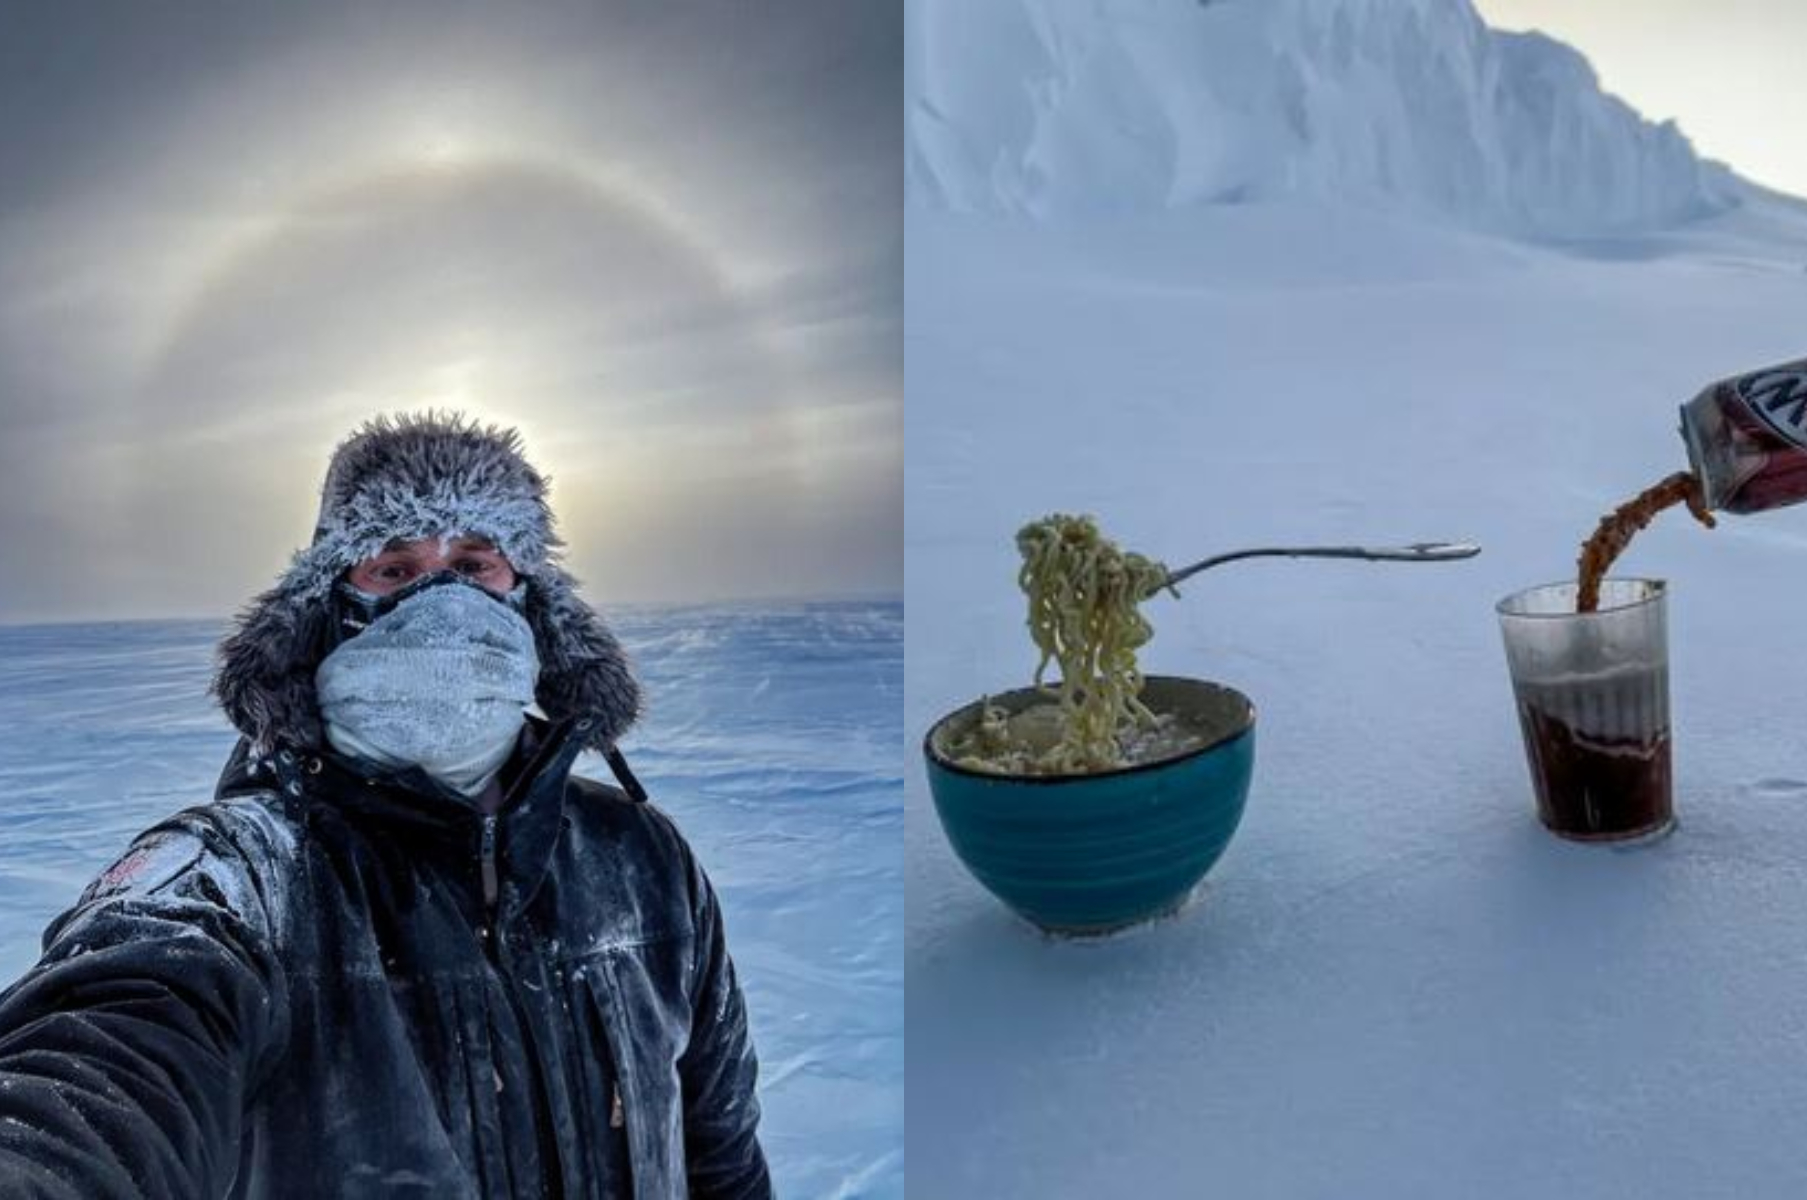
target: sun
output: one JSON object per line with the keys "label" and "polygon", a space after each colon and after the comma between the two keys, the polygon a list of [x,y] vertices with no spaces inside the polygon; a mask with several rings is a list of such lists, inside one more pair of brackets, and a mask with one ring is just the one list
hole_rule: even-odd
{"label": "sun", "polygon": [[452,131],[433,131],[423,136],[419,141],[421,158],[425,166],[436,168],[454,168],[469,162],[473,156],[473,144],[469,138]]}

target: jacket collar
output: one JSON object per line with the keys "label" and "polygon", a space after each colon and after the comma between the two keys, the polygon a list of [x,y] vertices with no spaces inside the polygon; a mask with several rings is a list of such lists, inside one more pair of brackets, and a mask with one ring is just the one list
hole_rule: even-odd
{"label": "jacket collar", "polygon": [[[358,823],[380,827],[423,854],[475,854],[485,815],[478,802],[444,786],[417,767],[387,770],[331,750],[301,750],[281,745],[268,759],[253,756],[249,740],[241,737],[216,787],[216,798],[273,788],[308,806],[330,806]],[[560,834],[570,769],[584,746],[591,722],[585,717],[550,722],[529,714],[514,754],[501,771],[504,800],[495,817],[504,909],[518,910],[531,898],[548,866]]]}

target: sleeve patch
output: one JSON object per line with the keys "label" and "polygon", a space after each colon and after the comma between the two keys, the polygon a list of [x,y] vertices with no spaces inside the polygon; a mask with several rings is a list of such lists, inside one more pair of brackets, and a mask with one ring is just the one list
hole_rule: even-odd
{"label": "sleeve patch", "polygon": [[167,831],[143,837],[122,857],[98,876],[83,894],[81,902],[85,903],[125,893],[148,894],[168,884],[201,857],[204,848],[200,838],[185,832]]}

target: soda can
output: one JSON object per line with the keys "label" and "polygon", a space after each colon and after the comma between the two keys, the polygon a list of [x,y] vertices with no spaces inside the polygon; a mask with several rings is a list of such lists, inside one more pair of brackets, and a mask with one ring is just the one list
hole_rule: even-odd
{"label": "soda can", "polygon": [[1681,431],[1694,473],[1701,482],[1708,509],[1740,514],[1767,511],[1807,500],[1807,358],[1712,383],[1681,409]]}

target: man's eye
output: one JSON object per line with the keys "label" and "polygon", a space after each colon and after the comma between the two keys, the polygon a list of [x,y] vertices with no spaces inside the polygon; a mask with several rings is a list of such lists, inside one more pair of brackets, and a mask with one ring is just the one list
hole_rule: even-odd
{"label": "man's eye", "polygon": [[474,559],[466,559],[459,562],[455,567],[459,572],[469,575],[478,575],[487,573],[493,569],[493,564],[486,561]]}
{"label": "man's eye", "polygon": [[405,566],[394,564],[377,567],[374,573],[377,578],[390,582],[398,581],[407,578],[411,571]]}

